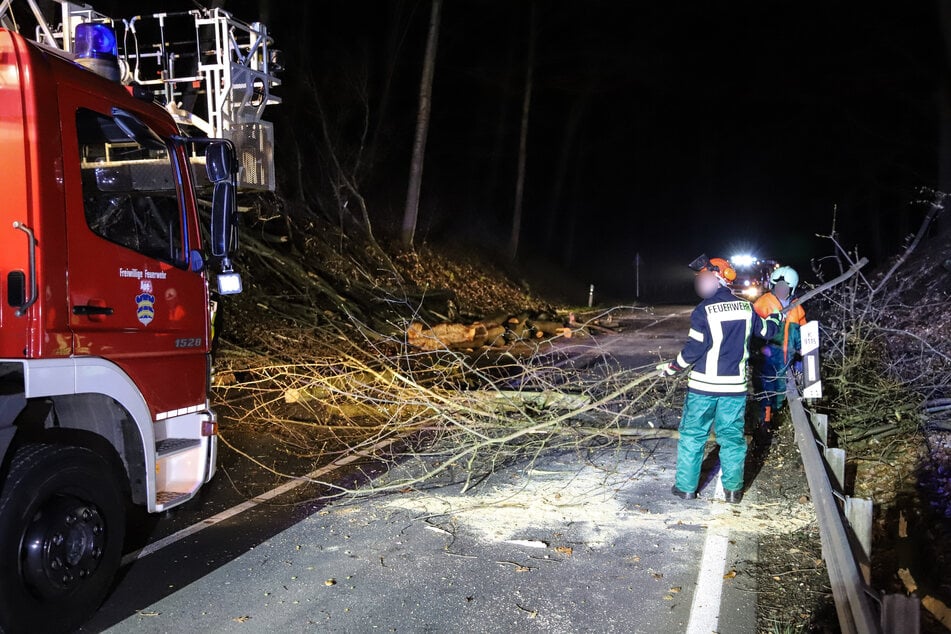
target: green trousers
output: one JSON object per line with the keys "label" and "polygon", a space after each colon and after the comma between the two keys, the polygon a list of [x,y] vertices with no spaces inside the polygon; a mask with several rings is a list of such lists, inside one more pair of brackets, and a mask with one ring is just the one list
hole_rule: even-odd
{"label": "green trousers", "polygon": [[688,392],[684,405],[678,444],[676,486],[683,492],[695,492],[698,486],[705,447],[712,425],[715,431],[722,473],[721,478],[724,489],[738,491],[743,489],[744,468],[747,449],[744,433],[746,395],[715,397]]}

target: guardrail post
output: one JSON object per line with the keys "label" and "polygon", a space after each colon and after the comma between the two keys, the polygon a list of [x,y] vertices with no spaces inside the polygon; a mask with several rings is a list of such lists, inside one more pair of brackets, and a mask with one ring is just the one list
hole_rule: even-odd
{"label": "guardrail post", "polygon": [[828,445],[828,416],[825,414],[817,414],[813,413],[811,416],[811,420],[819,441],[824,447]]}
{"label": "guardrail post", "polygon": [[846,453],[844,449],[834,448],[826,448],[824,451],[824,456],[833,477],[836,488],[840,493],[845,491],[845,479]]}
{"label": "guardrail post", "polygon": [[881,619],[882,631],[888,634],[920,634],[920,601],[917,597],[898,594],[889,594],[882,597],[882,612]]}
{"label": "guardrail post", "polygon": [[861,558],[858,564],[867,585],[871,583],[871,570],[870,565],[872,541],[873,501],[869,499],[846,497],[844,510],[846,518],[859,546]]}

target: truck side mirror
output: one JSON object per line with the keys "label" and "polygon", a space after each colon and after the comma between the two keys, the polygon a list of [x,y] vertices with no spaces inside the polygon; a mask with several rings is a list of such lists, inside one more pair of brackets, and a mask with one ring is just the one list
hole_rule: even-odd
{"label": "truck side mirror", "polygon": [[208,144],[205,151],[206,165],[206,169],[209,180],[213,183],[232,180],[235,172],[234,165],[234,153],[231,144],[223,141],[215,141]]}
{"label": "truck side mirror", "polygon": [[231,256],[235,245],[235,190],[233,182],[223,181],[215,183],[212,201],[211,223],[210,230],[212,256],[219,258],[226,258]]}
{"label": "truck side mirror", "polygon": [[220,258],[229,258],[235,245],[235,210],[234,159],[232,147],[228,142],[211,142],[206,149],[206,169],[209,180],[214,184],[210,229],[212,256]]}
{"label": "truck side mirror", "polygon": [[218,290],[221,295],[241,293],[242,287],[240,274],[234,272],[230,260],[237,243],[236,212],[235,162],[233,146],[229,142],[217,141],[209,144],[205,152],[207,176],[214,185],[212,203],[210,232],[212,256],[221,259],[221,273],[217,276]]}

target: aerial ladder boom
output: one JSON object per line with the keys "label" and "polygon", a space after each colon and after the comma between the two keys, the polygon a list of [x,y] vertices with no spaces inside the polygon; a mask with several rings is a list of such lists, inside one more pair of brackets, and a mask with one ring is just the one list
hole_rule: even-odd
{"label": "aerial ladder boom", "polygon": [[273,90],[281,85],[278,74],[283,70],[280,51],[274,48],[266,26],[259,22],[243,22],[221,8],[159,13],[116,19],[98,12],[91,6],[63,0],[52,0],[60,8],[58,16],[47,16],[35,0],[1,0],[0,5],[0,25],[23,34],[33,26],[32,38],[43,45],[74,53],[76,27],[82,24],[101,23],[109,25],[116,33],[119,80],[161,103],[181,126],[195,128],[208,137],[227,139],[234,143],[238,165],[238,186],[245,189],[274,191],[275,186],[273,125],[264,119],[266,107],[282,103]]}

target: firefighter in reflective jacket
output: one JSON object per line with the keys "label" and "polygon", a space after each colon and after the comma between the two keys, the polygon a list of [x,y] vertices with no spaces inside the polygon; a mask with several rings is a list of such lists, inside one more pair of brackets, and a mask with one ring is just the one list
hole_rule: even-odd
{"label": "firefighter in reflective jacket", "polygon": [[747,447],[744,435],[746,400],[748,387],[747,372],[750,339],[753,335],[771,340],[781,328],[782,314],[772,315],[764,319],[755,312],[750,303],[734,296],[729,286],[736,277],[736,271],[723,259],[701,257],[689,266],[697,272],[694,288],[702,300],[692,313],[688,341],[674,362],[657,366],[664,376],[672,376],[693,366],[688,377],[688,389],[679,430],[676,481],[671,493],[683,499],[696,499],[705,445],[712,425],[715,431],[722,473],[721,478],[726,501],[734,503],[741,501],[744,484],[744,469]]}
{"label": "firefighter in reflective jacket", "polygon": [[[775,337],[759,341],[758,352],[753,359],[754,383],[760,405],[760,420],[768,424],[772,419],[773,414],[780,410],[785,402],[786,382],[786,373],[793,362],[800,347],[800,336],[799,327],[806,324],[806,316],[801,304],[790,309],[786,315],[784,327]],[[771,291],[760,297],[754,304],[754,310],[762,317],[781,311],[790,305],[799,282],[799,275],[792,267],[784,266],[773,271],[770,277]]]}

